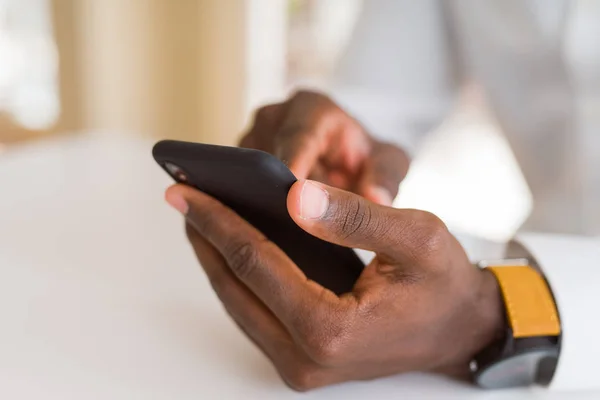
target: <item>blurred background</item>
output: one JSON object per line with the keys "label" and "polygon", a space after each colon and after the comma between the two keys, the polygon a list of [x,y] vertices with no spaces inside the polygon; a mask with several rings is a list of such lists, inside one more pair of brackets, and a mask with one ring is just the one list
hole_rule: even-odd
{"label": "blurred background", "polygon": [[[252,110],[264,103],[280,100],[298,86],[327,85],[350,37],[363,2],[359,0],[0,0],[0,159],[26,143],[50,143],[56,138],[90,134],[139,138],[144,141],[166,138],[234,145],[251,119]],[[409,177],[403,186],[396,205],[426,209],[437,213],[454,229],[498,241],[508,239],[525,219],[531,207],[531,196],[509,148],[492,119],[470,105],[478,100],[467,91],[454,111],[418,153]],[[491,195],[484,205],[476,194],[501,192],[512,193],[508,200]],[[449,144],[453,149],[451,157],[444,150]]]}
{"label": "blurred background", "polygon": [[[266,398],[264,380],[280,380],[263,355],[248,344],[222,311],[186,239],[181,216],[164,203],[164,189],[173,182],[150,156],[153,143],[166,138],[234,146],[252,121],[253,110],[266,103],[282,100],[299,87],[322,88],[376,135],[385,131],[376,123],[398,123],[387,131],[399,137],[430,130],[425,142],[415,148],[409,174],[394,205],[428,210],[440,216],[464,244],[472,259],[499,258],[502,245],[522,227],[560,233],[600,234],[600,45],[600,0],[31,0],[0,0],[0,316],[0,398],[160,398],[248,398]],[[336,96],[336,83],[349,70],[362,78],[351,82],[361,95],[384,91],[384,97],[365,96],[362,111],[376,114],[369,120]],[[394,376],[387,387],[395,393],[400,386],[420,398],[436,385],[410,376],[406,381]],[[361,385],[351,385],[339,398],[360,396]],[[442,380],[440,398],[447,398],[450,382]],[[365,398],[379,398],[371,387],[364,386]],[[502,132],[509,132],[514,154]],[[354,54],[350,42],[363,48]],[[537,205],[532,213],[532,191]],[[272,398],[285,398],[276,391]]]}

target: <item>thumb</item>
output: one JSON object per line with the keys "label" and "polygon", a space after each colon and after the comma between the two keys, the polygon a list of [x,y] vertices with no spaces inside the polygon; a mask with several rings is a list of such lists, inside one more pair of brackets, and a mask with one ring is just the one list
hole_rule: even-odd
{"label": "thumb", "polygon": [[431,214],[415,210],[389,208],[376,204],[358,195],[309,180],[295,182],[288,193],[287,206],[291,217],[300,227],[309,233],[326,241],[347,247],[363,249],[373,251],[380,255],[399,261],[413,259],[429,233],[430,219]]}

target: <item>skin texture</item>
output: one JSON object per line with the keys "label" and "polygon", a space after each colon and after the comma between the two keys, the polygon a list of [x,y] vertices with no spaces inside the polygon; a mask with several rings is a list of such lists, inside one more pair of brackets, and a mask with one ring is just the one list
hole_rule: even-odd
{"label": "skin texture", "polygon": [[438,218],[428,212],[389,208],[408,169],[409,161],[405,153],[394,146],[376,141],[352,118],[326,96],[314,92],[300,91],[284,102],[263,107],[256,114],[253,126],[242,140],[240,145],[273,153],[286,163],[299,180],[290,190],[287,204],[290,215],[299,226],[311,234],[336,244],[375,251],[376,257],[364,270],[351,293],[338,296],[307,278],[279,248],[232,211],[214,199],[189,187],[177,184],[167,190],[166,200],[185,216],[188,238],[214,290],[228,313],[240,328],[270,359],[285,382],[294,389],[302,391],[346,381],[370,379],[410,371],[428,371],[461,378],[468,377],[468,366],[474,355],[489,344],[501,333],[504,321],[499,289],[493,276],[471,265],[460,245]]}
{"label": "skin texture", "polygon": [[393,199],[397,194],[399,184],[408,171],[409,159],[402,150],[392,145],[377,141],[370,136],[356,120],[351,117],[325,95],[316,92],[299,91],[284,102],[270,105],[261,108],[256,112],[253,125],[241,141],[240,146],[262,150],[274,154],[286,163],[298,179],[310,178],[340,188],[352,191],[380,204],[391,205]]}
{"label": "skin texture", "polygon": [[302,391],[346,381],[370,379],[410,371],[429,371],[459,377],[468,377],[468,365],[473,356],[496,338],[503,328],[503,311],[498,287],[492,275],[471,265],[460,245],[436,216],[423,211],[385,207],[353,193],[312,181],[298,180],[288,194],[288,210],[295,222],[310,234],[341,245],[375,251],[376,257],[365,269],[351,293],[338,296],[307,278],[279,248],[227,207],[210,197],[187,186],[175,185],[167,190],[166,200],[185,216],[188,238],[216,294],[229,314],[241,329],[270,359],[285,382],[293,389]]}

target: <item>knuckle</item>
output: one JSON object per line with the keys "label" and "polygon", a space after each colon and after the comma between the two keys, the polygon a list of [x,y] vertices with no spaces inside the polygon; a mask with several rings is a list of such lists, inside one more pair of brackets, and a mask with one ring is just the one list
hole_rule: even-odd
{"label": "knuckle", "polygon": [[309,357],[317,363],[321,365],[335,365],[339,363],[347,352],[348,348],[348,342],[347,327],[343,324],[335,322],[330,322],[326,324],[320,324],[321,329],[313,330],[313,334],[308,337],[306,341],[306,352]]}
{"label": "knuckle", "polygon": [[345,112],[335,103],[327,97],[322,97],[318,103],[320,107],[319,107],[315,117],[318,121],[323,122],[330,120],[335,121],[346,116]]}
{"label": "knuckle", "polygon": [[301,138],[304,139],[313,135],[314,133],[310,126],[306,125],[305,126],[305,122],[288,122],[278,129],[275,139],[276,143],[280,145],[289,145]]}
{"label": "knuckle", "polygon": [[299,392],[305,392],[318,387],[318,379],[319,371],[317,366],[302,364],[298,364],[291,367],[286,371],[281,374],[286,384],[292,389]]}
{"label": "knuckle", "polygon": [[319,100],[329,100],[328,96],[321,92],[313,90],[301,89],[297,89],[291,97],[293,101],[297,101],[312,100],[310,101]]}
{"label": "knuckle", "polygon": [[289,120],[282,124],[278,131],[278,135],[281,140],[285,140],[303,138],[310,136],[318,135],[338,123],[346,114],[336,103],[323,93],[305,90],[298,90],[290,99],[290,107],[296,110],[296,115],[303,115],[301,119]]}
{"label": "knuckle", "polygon": [[305,90],[298,90],[292,97],[292,103],[299,105],[301,104],[305,105],[309,104],[312,106],[309,108],[315,111],[314,118],[315,118],[315,122],[320,121],[325,118],[329,118],[333,115],[343,114],[343,112],[329,96],[321,92]]}
{"label": "knuckle", "polygon": [[332,365],[337,363],[342,357],[346,348],[345,341],[338,337],[334,336],[325,340],[314,342],[308,346],[307,352],[312,359],[319,364],[324,365]]}
{"label": "knuckle", "polygon": [[254,118],[255,121],[260,120],[262,120],[266,118],[268,114],[268,109],[266,106],[262,106],[256,110]]}
{"label": "knuckle", "polygon": [[318,124],[325,127],[332,127],[338,125],[342,121],[346,120],[348,118],[345,112],[332,103],[328,107],[324,107],[316,116],[315,118]]}
{"label": "knuckle", "polygon": [[254,118],[254,122],[266,122],[270,121],[275,117],[279,104],[270,104],[258,108],[255,113]]}
{"label": "knuckle", "polygon": [[263,106],[256,110],[256,112],[254,115],[254,121],[261,121],[267,119],[268,119],[269,115],[270,115],[268,106]]}
{"label": "knuckle", "polygon": [[428,212],[424,212],[422,221],[424,228],[424,232],[430,237],[436,239],[445,237],[448,232],[448,230],[444,222],[440,218],[433,214]]}
{"label": "knuckle", "polygon": [[445,243],[448,236],[448,229],[442,220],[434,214],[427,212],[423,212],[419,223],[418,234],[414,237],[418,242],[418,250],[425,255],[431,255],[440,250]]}
{"label": "knuckle", "polygon": [[233,242],[225,251],[229,266],[234,273],[242,280],[249,278],[256,269],[258,265],[258,253],[253,243],[246,241],[240,242]]}

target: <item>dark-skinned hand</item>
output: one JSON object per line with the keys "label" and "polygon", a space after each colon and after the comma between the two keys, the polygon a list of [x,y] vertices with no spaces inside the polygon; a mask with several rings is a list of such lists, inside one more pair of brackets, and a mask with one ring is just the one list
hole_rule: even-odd
{"label": "dark-skinned hand", "polygon": [[361,195],[379,204],[390,205],[397,194],[399,184],[406,175],[409,167],[409,160],[405,153],[395,146],[378,141],[371,137],[356,120],[351,117],[325,95],[309,91],[299,91],[284,102],[261,107],[256,113],[252,127],[241,141],[240,146],[262,150],[275,155],[285,162],[298,179],[311,178]]}
{"label": "dark-skinned hand", "polygon": [[351,292],[340,296],[307,279],[303,273],[278,247],[227,207],[205,194],[183,185],[176,185],[168,189],[166,196],[168,202],[185,215],[189,240],[214,290],[231,317],[272,362],[284,381],[295,390],[307,390],[346,381],[369,379],[412,371],[436,372],[454,376],[468,376],[469,364],[475,354],[494,340],[503,325],[502,307],[498,287],[492,275],[472,265],[458,242],[436,216],[422,211],[384,207],[352,193],[311,181],[299,180],[291,189],[288,196],[288,210],[295,222],[308,232],[322,239],[345,246],[375,251],[376,257],[365,269]]}

